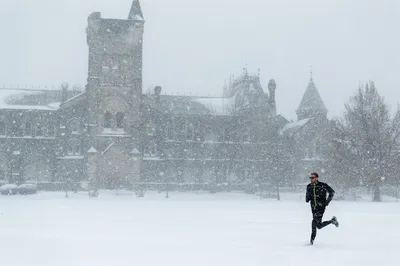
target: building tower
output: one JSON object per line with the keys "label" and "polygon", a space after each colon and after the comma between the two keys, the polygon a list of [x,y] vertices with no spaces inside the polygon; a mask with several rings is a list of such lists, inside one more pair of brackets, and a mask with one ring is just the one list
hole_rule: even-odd
{"label": "building tower", "polygon": [[309,83],[301,101],[299,106],[296,111],[297,116],[299,120],[310,118],[314,118],[318,120],[326,120],[328,111],[315,85],[311,74]]}
{"label": "building tower", "polygon": [[144,27],[144,20],[139,0],[134,0],[127,19],[108,19],[102,18],[99,12],[92,13],[88,18],[87,35],[87,42],[89,49],[88,78],[86,92],[87,96],[89,136],[88,141],[92,154],[95,149],[98,153],[97,168],[100,179],[100,186],[112,187],[126,180],[133,182],[140,179],[140,173],[137,159],[131,156],[137,156],[138,139],[139,135],[138,130],[140,119],[140,105],[142,90],[142,47]]}

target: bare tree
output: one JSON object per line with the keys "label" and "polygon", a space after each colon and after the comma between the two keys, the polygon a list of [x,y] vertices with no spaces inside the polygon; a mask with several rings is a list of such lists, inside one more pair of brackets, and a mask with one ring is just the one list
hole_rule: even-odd
{"label": "bare tree", "polygon": [[335,137],[332,142],[331,159],[336,173],[342,184],[347,187],[361,184],[373,189],[373,201],[381,201],[380,188],[383,183],[387,180],[394,179],[400,158],[398,150],[400,142],[400,110],[398,109],[393,117],[391,114],[389,106],[385,103],[384,98],[380,96],[373,82],[369,82],[364,88],[360,87],[345,106],[345,112],[343,117],[336,120]]}

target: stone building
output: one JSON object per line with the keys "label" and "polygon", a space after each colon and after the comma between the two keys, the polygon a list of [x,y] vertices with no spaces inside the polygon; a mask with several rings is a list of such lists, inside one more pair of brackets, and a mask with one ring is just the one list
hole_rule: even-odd
{"label": "stone building", "polygon": [[103,19],[98,11],[89,15],[87,28],[88,62],[88,72],[87,83],[84,90],[69,90],[65,84],[61,90],[34,91],[30,90],[0,90],[4,104],[0,106],[0,179],[4,182],[35,182],[46,185],[67,182],[85,182],[96,188],[130,187],[137,184],[181,183],[194,185],[217,184],[231,187],[290,180],[297,170],[309,171],[317,166],[319,149],[323,144],[325,131],[320,126],[329,124],[326,117],[327,111],[312,80],[297,111],[299,121],[291,123],[277,113],[275,99],[276,85],[274,80],[270,80],[266,91],[262,88],[259,74],[249,74],[246,68],[241,75],[232,79],[224,89],[222,97],[171,96],[163,94],[162,89],[159,85],[150,93],[142,93],[142,56],[144,25],[144,17],[138,0],[134,0],[127,19]]}
{"label": "stone building", "polygon": [[295,183],[299,183],[308,182],[308,178],[311,172],[316,171],[328,177],[330,172],[329,163],[326,159],[325,153],[328,149],[328,146],[332,137],[333,129],[333,124],[327,117],[328,111],[311,77],[308,85],[299,106],[296,111],[297,115],[297,121],[286,124],[281,131],[283,142],[286,146],[286,150],[291,154],[292,161],[290,166],[293,170],[292,179]]}
{"label": "stone building", "polygon": [[6,89],[0,89],[0,183],[16,183],[27,182],[56,183],[63,179],[57,174],[58,156],[57,145],[60,133],[59,123],[60,119],[59,106],[62,98],[69,98],[80,92],[75,89],[68,91],[45,89]]}

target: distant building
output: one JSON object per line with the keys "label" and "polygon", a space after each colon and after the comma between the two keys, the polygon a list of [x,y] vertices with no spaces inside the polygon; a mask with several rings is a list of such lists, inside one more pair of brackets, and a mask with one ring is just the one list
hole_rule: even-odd
{"label": "distant building", "polygon": [[311,172],[315,171],[319,173],[323,176],[330,176],[329,164],[326,160],[325,152],[327,151],[333,130],[332,126],[332,122],[328,120],[327,115],[328,111],[311,77],[308,85],[299,106],[296,111],[297,115],[297,121],[292,122],[285,125],[281,132],[286,148],[291,154],[293,161],[291,167],[293,170],[292,179],[298,183],[307,182]]}
{"label": "distant building", "polygon": [[249,184],[286,182],[299,181],[317,167],[322,167],[318,149],[323,148],[325,130],[328,130],[327,111],[311,79],[297,112],[299,121],[291,123],[277,113],[275,99],[276,85],[274,80],[269,81],[267,92],[261,87],[259,74],[249,74],[246,68],[239,77],[233,78],[224,89],[223,97],[204,97],[163,95],[161,86],[154,87],[154,92],[146,94],[142,92],[142,56],[144,25],[144,17],[138,0],[134,0],[127,19],[123,20],[102,18],[100,13],[93,13],[88,17],[87,36],[89,65],[87,82],[85,90],[69,90],[65,84],[61,90],[34,91],[30,90],[0,90],[0,148],[0,182],[35,182],[52,187],[52,184],[71,182],[88,182],[93,187],[111,188],[131,186],[136,184],[179,183],[198,185],[211,184],[232,187]]}
{"label": "distant building", "polygon": [[[61,99],[71,98],[80,91],[74,90],[28,89],[0,89],[0,183],[13,182],[59,182],[63,178],[58,175],[57,168],[59,165],[60,150],[58,149],[63,130],[60,126],[60,115],[59,108]],[[83,174],[83,168],[76,167],[76,174]],[[79,143],[78,147],[82,147]]]}

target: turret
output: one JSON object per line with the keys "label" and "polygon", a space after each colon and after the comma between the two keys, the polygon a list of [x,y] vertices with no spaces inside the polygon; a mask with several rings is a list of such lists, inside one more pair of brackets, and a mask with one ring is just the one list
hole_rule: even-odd
{"label": "turret", "polygon": [[326,119],[328,110],[327,109],[316,87],[311,76],[309,83],[299,106],[296,111],[297,117],[298,115],[298,120],[309,118],[319,118]]}
{"label": "turret", "polygon": [[128,17],[129,20],[142,20],[144,19],[139,0],[133,0],[132,4]]}

